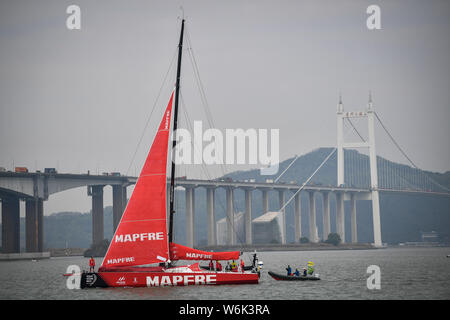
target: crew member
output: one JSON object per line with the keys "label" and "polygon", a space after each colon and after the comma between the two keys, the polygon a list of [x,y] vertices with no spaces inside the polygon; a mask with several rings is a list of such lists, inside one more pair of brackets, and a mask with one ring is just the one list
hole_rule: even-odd
{"label": "crew member", "polygon": [[309,261],[307,265],[307,274],[309,275],[313,275],[314,271],[314,263],[310,261]]}
{"label": "crew member", "polygon": [[241,258],[240,262],[241,272],[244,272],[244,268],[245,264],[243,260]]}
{"label": "crew member", "polygon": [[216,271],[222,271],[222,266],[220,262],[221,261],[216,261]]}
{"label": "crew member", "polygon": [[234,259],[231,264],[231,268],[233,272],[236,272],[237,270],[237,265]]}
{"label": "crew member", "polygon": [[291,275],[292,270],[289,264],[287,268],[286,269],[288,277],[289,276]]}
{"label": "crew member", "polygon": [[95,272],[95,261],[93,257],[91,255],[89,262],[90,272]]}
{"label": "crew member", "polygon": [[298,269],[296,267],[296,269],[294,273],[295,276],[299,276],[300,274]]}
{"label": "crew member", "polygon": [[209,266],[209,270],[214,271],[214,265],[212,260],[210,260]]}

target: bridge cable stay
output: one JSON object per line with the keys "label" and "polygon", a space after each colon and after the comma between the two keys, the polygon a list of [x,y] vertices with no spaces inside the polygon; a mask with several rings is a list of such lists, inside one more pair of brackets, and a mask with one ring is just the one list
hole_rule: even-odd
{"label": "bridge cable stay", "polygon": [[[281,208],[279,210],[280,212],[284,210],[289,203],[295,198],[297,194],[303,190],[304,188],[310,181],[315,175],[325,164],[337,150],[337,147],[335,147],[315,170],[302,185],[293,195],[289,200],[285,202]],[[354,131],[356,131],[362,140],[364,141],[363,137],[361,135],[351,121],[350,122],[350,123]],[[280,176],[276,179],[278,180],[287,170],[284,170]],[[289,167],[296,161],[298,157],[291,162],[291,164],[287,167]],[[349,132],[350,131],[345,131],[347,132],[344,132],[344,138]],[[349,129],[348,127],[347,130]]]}
{"label": "bridge cable stay", "polygon": [[285,202],[285,203],[279,210],[279,211],[283,211],[285,208],[295,197],[309,182],[313,177],[322,167],[336,151],[337,149],[337,147],[335,147],[322,162],[317,168],[311,175],[302,185],[294,194],[289,200]]}
{"label": "bridge cable stay", "polygon": [[[433,183],[448,192],[450,192],[450,189],[442,185],[430,177],[426,174],[418,167],[416,165],[404,151],[397,142],[388,130],[376,112],[374,112],[375,115],[377,119],[391,140],[394,144],[413,167],[417,170],[417,174],[421,174],[423,175]],[[416,179],[417,181],[417,176]]]}
{"label": "bridge cable stay", "polygon": [[[295,157],[282,173],[274,180],[274,183],[276,183],[284,174],[295,162],[299,157],[299,155],[296,155]],[[349,120],[353,128],[353,130],[357,132],[357,133],[364,142],[366,142],[365,141],[361,135],[351,121]],[[344,134],[345,137],[349,132],[347,130]]]}

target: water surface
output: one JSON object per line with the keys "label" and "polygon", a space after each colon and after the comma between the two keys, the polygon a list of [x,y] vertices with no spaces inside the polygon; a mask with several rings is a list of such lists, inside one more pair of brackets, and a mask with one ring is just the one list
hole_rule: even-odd
{"label": "water surface", "polygon": [[[62,276],[69,265],[78,265],[83,269],[88,269],[88,259],[81,257],[65,257],[34,261],[14,261],[0,262],[0,299],[159,299],[163,300],[184,299],[248,299],[257,300],[261,299],[290,300],[335,299],[450,299],[450,258],[445,257],[450,253],[450,248],[390,248],[375,250],[356,250],[260,252],[258,257],[265,263],[259,285],[189,286],[181,287],[131,288],[101,288],[78,290],[71,290],[66,287],[66,278]],[[275,281],[266,272],[270,270],[283,273],[288,264],[301,270],[309,260],[313,261],[322,280],[297,282]],[[378,265],[381,270],[381,290],[368,290],[366,282],[370,274],[366,273],[368,265]],[[250,261],[251,255],[245,254],[245,260]],[[103,259],[97,258],[97,267]]]}

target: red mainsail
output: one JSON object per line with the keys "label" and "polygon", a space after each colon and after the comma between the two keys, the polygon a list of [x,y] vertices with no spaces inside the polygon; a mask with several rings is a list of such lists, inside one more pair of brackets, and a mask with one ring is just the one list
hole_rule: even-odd
{"label": "red mainsail", "polygon": [[150,150],[133,192],[110,244],[102,264],[102,269],[124,266],[133,266],[168,261],[169,255],[167,234],[166,199],[166,178],[168,143],[170,134],[170,126],[174,93],[173,92]]}
{"label": "red mainsail", "polygon": [[239,251],[219,252],[211,252],[194,249],[189,247],[174,243],[170,243],[170,252],[171,260],[235,260],[239,259],[240,253]]}

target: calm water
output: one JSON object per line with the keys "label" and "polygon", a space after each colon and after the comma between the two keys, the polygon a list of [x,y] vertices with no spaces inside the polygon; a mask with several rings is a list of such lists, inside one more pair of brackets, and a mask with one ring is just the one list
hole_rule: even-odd
{"label": "calm water", "polygon": [[[88,259],[80,257],[53,258],[36,262],[28,261],[20,261],[0,262],[0,299],[171,299],[292,299],[296,300],[309,299],[450,299],[450,258],[445,257],[450,253],[450,248],[388,248],[377,250],[308,251],[298,252],[260,252],[259,257],[264,263],[264,270],[258,285],[197,286],[148,288],[116,288],[80,290],[69,290],[66,286],[66,279],[62,275],[69,265],[78,265],[83,269],[88,269]],[[322,281],[288,282],[275,281],[267,274],[268,270],[283,272],[288,263],[293,267],[303,267],[309,259],[315,262],[316,270],[320,275]],[[381,270],[381,290],[367,290],[366,281],[369,276],[366,272],[368,265],[378,265]],[[97,261],[97,267],[101,262],[100,257]]]}

